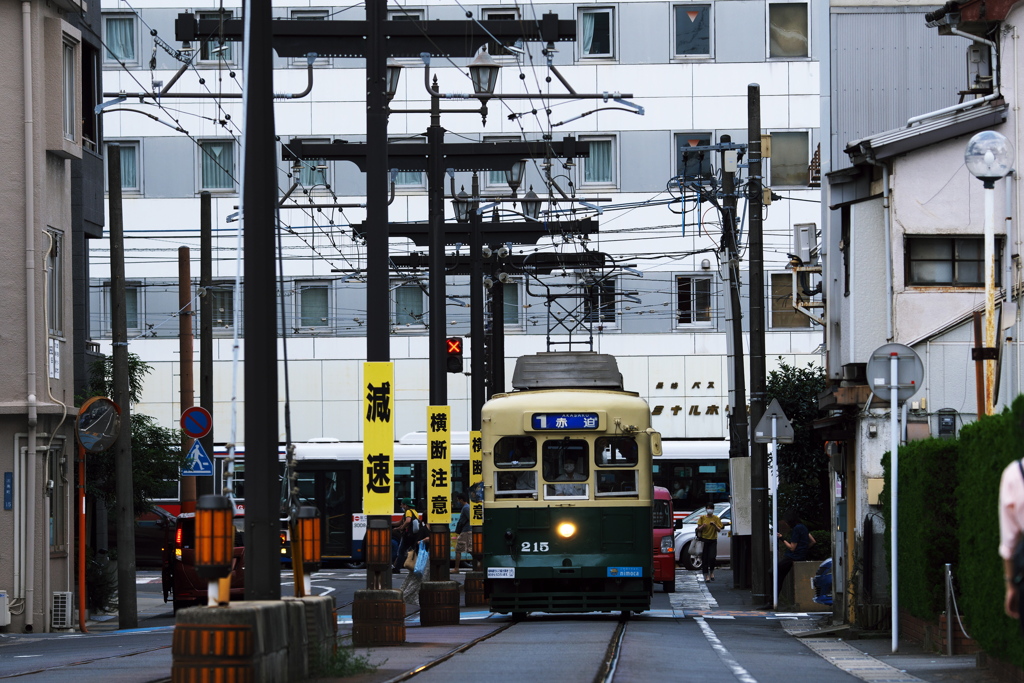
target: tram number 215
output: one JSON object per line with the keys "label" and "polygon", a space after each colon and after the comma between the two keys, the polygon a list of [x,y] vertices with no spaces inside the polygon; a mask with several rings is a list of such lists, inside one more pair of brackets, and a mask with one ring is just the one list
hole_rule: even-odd
{"label": "tram number 215", "polygon": [[521,552],[549,552],[549,542],[522,542],[521,547]]}

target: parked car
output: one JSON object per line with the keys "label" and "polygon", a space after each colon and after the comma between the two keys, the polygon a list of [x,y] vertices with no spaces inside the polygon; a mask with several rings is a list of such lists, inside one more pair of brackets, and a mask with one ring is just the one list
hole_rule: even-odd
{"label": "parked car", "polygon": [[[208,599],[208,582],[199,576],[195,568],[195,513],[180,513],[176,519],[174,542],[168,547],[162,575],[164,602],[172,601],[174,611],[186,607],[205,604]],[[234,518],[235,534],[230,593],[231,600],[241,600],[244,596],[244,515],[236,514]]]}
{"label": "parked car", "polygon": [[[690,544],[694,540],[699,517],[704,514],[705,509],[701,508],[676,523],[677,527],[674,533],[675,544],[676,562],[691,570],[697,570],[701,568],[702,562],[700,555],[695,556],[689,555]],[[719,533],[717,549],[717,563],[730,562],[731,542],[731,504],[727,502],[715,503],[715,513],[723,521],[725,528]]]}

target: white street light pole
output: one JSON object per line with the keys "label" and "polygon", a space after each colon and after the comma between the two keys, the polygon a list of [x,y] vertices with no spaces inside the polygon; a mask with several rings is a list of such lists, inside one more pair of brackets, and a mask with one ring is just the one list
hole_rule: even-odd
{"label": "white street light pole", "polygon": [[995,131],[984,131],[972,137],[965,151],[965,163],[969,171],[983,182],[985,216],[984,229],[985,305],[984,352],[985,399],[984,412],[987,416],[994,413],[996,364],[994,356],[996,344],[995,301],[995,208],[994,187],[995,181],[1004,177],[1012,171],[1013,148],[1006,137]]}
{"label": "white street light pole", "polygon": [[890,469],[891,547],[890,551],[891,565],[891,646],[893,655],[898,652],[899,623],[898,608],[898,513],[898,464],[899,430],[898,415],[899,395],[898,351],[891,351],[890,356],[890,447],[891,465]]}

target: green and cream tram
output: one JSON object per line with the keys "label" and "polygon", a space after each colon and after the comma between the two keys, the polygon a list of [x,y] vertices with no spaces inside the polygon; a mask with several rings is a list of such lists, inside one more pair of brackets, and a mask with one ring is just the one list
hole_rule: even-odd
{"label": "green and cream tram", "polygon": [[563,352],[520,357],[513,378],[514,392],[494,395],[483,407],[481,421],[483,446],[485,591],[492,611],[520,616],[531,611],[556,612],[611,611],[640,612],[650,608],[652,588],[652,455],[660,455],[660,435],[651,428],[649,405],[636,393],[623,390],[615,358],[604,354]]}

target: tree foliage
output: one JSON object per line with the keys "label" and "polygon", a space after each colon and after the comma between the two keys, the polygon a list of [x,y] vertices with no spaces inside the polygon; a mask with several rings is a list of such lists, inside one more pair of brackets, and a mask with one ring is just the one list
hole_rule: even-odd
{"label": "tree foliage", "polygon": [[[133,508],[137,516],[153,508],[150,499],[166,485],[166,480],[177,480],[185,456],[181,448],[181,434],[179,430],[162,427],[152,416],[131,412],[131,423],[133,490]],[[104,501],[107,508],[113,510],[116,506],[116,476],[114,450],[89,455],[87,471],[87,493]],[[113,384],[113,363],[111,357],[105,356],[91,365],[90,396],[111,396]],[[130,403],[136,404],[141,396],[145,376],[151,371],[151,367],[134,354],[129,354]]]}
{"label": "tree foliage", "polygon": [[813,421],[819,417],[817,396],[826,386],[825,370],[810,363],[804,369],[789,365],[780,359],[778,369],[770,372],[767,379],[767,402],[777,399],[793,427],[794,443],[779,445],[779,511],[795,509],[809,527],[830,528],[829,472],[829,460],[820,437],[813,428]]}

